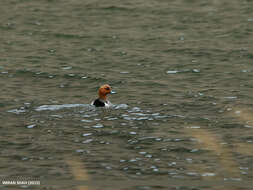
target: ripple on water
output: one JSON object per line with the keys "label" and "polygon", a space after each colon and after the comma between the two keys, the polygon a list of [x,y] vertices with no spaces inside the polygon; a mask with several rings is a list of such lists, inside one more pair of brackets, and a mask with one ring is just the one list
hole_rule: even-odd
{"label": "ripple on water", "polygon": [[116,117],[110,117],[112,118],[107,118],[108,121],[115,120],[119,119]]}
{"label": "ripple on water", "polygon": [[82,119],[81,122],[83,122],[90,123],[94,121],[90,120]]}
{"label": "ripple on water", "polygon": [[180,71],[174,70],[170,70],[166,72],[168,73],[166,74],[175,74],[179,72]]}
{"label": "ripple on water", "polygon": [[30,129],[35,127],[37,125],[35,124],[31,124],[33,125],[28,125],[27,128]]}
{"label": "ripple on water", "polygon": [[79,149],[77,149],[76,152],[79,153],[84,153],[89,154],[91,152],[89,150]]}
{"label": "ripple on water", "polygon": [[[93,105],[87,104],[64,104],[60,105],[43,105],[36,108],[34,109],[37,111],[56,111],[61,109],[70,108],[82,107],[90,109],[95,110],[95,107]],[[127,109],[128,107],[128,105],[126,104],[117,104],[112,106],[113,109]],[[9,110],[9,112],[14,112],[21,111],[16,109],[14,110]]]}
{"label": "ripple on water", "polygon": [[105,127],[101,124],[97,124],[91,127],[95,128],[101,128]]}
{"label": "ripple on water", "polygon": [[204,173],[200,176],[207,177],[212,177],[216,175],[215,173]]}
{"label": "ripple on water", "polygon": [[148,120],[150,118],[148,117],[138,117],[140,118],[136,118],[136,120]]}
{"label": "ripple on water", "polygon": [[72,66],[68,66],[61,68],[64,70],[68,70],[72,69]]}
{"label": "ripple on water", "polygon": [[120,74],[127,74],[131,73],[127,71],[124,71],[120,72]]}
{"label": "ripple on water", "polygon": [[49,115],[52,117],[61,119],[62,118],[64,117],[61,115],[56,114],[54,115]]}
{"label": "ripple on water", "polygon": [[130,113],[137,116],[147,116],[149,114],[139,113]]}
{"label": "ripple on water", "polygon": [[25,113],[26,111],[27,110],[23,107],[20,107],[22,108],[9,110],[6,112],[17,114]]}
{"label": "ripple on water", "polygon": [[127,109],[128,107],[128,105],[126,104],[116,104],[118,105],[114,105],[114,109]]}
{"label": "ripple on water", "polygon": [[94,107],[88,104],[64,104],[62,105],[44,105],[40,106],[35,109],[37,111],[55,111],[66,108],[84,107],[89,108]]}
{"label": "ripple on water", "polygon": [[85,133],[81,136],[86,137],[92,135],[92,133]]}
{"label": "ripple on water", "polygon": [[[124,114],[120,115],[122,116],[124,120],[129,120],[127,121],[134,120],[140,121],[143,120],[148,120],[163,119],[169,117],[165,115],[160,115],[160,113],[144,113],[140,111],[142,110],[136,107],[132,108],[134,109],[128,110],[129,114]],[[140,112],[137,112],[138,111]]]}
{"label": "ripple on water", "polygon": [[83,144],[87,144],[93,141],[93,139],[89,139],[82,141]]}
{"label": "ripple on water", "polygon": [[92,114],[86,114],[82,115],[82,117],[87,118],[93,117],[99,115],[96,113]]}

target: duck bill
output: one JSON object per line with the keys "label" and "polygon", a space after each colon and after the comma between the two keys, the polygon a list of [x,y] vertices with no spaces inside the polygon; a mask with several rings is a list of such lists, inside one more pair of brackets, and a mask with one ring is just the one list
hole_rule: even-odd
{"label": "duck bill", "polygon": [[111,91],[110,94],[116,94],[116,92],[115,91]]}

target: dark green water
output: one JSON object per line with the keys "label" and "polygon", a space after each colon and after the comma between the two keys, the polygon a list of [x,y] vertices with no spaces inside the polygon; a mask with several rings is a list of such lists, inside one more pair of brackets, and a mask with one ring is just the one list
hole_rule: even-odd
{"label": "dark green water", "polygon": [[[105,1],[89,0],[0,0],[0,118],[0,180],[40,180],[40,185],[0,185],[0,189],[37,189],[110,190],[114,189],[127,190],[154,190],[158,189],[181,190],[251,190],[253,186],[253,36],[253,1],[247,0],[238,1],[234,0],[170,0]],[[111,102],[118,105],[118,109],[104,110],[95,110],[86,105],[61,109],[45,110],[36,110],[39,106],[50,105],[89,104],[97,95],[98,86],[109,83],[117,93],[110,96]]]}

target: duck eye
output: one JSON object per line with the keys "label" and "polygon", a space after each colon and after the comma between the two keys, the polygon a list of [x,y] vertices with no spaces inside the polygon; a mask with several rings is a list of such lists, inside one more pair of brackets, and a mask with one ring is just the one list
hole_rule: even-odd
{"label": "duck eye", "polygon": [[110,90],[110,88],[108,87],[105,88],[106,90]]}

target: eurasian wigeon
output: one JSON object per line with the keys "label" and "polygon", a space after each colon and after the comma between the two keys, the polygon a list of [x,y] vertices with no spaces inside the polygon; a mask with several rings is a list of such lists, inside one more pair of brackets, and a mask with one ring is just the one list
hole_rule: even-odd
{"label": "eurasian wigeon", "polygon": [[99,88],[98,95],[99,97],[90,104],[94,105],[96,107],[103,107],[108,108],[113,105],[110,103],[111,102],[107,100],[107,95],[112,93],[112,87],[111,89],[110,85],[106,84],[104,85],[103,85]]}

